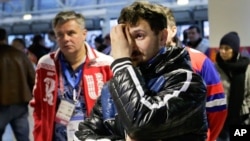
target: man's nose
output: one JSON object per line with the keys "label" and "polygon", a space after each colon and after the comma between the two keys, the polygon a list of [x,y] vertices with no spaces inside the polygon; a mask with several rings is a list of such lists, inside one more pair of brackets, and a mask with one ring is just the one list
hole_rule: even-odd
{"label": "man's nose", "polygon": [[63,35],[63,40],[69,40],[70,36],[69,36],[66,34]]}

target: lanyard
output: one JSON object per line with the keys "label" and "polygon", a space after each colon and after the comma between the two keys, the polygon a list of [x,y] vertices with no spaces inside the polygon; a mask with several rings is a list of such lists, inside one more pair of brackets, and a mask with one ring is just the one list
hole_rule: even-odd
{"label": "lanyard", "polygon": [[[82,87],[82,81],[80,81],[78,92],[77,92],[75,87],[73,90],[73,101],[76,102],[78,101],[82,88],[81,85]],[[61,73],[60,72],[60,77],[59,78],[60,84],[59,89],[60,87],[59,91],[60,89],[61,96],[65,97],[64,96],[64,90],[63,77]]]}
{"label": "lanyard", "polygon": [[[79,70],[77,74],[75,79],[73,78],[72,77],[70,73],[69,67],[66,66],[66,62],[61,59],[63,58],[60,58],[59,71],[60,69],[59,74],[59,79],[61,95],[64,97],[64,91],[63,74],[65,77],[65,82],[66,80],[73,89],[73,101],[76,102],[78,101],[81,91],[81,87],[82,83],[81,81],[82,75],[82,70],[83,72],[82,68]],[[77,86],[79,86],[78,91],[77,93]],[[81,67],[83,65],[82,63]],[[80,82],[80,87],[79,85]]]}
{"label": "lanyard", "polygon": [[77,85],[78,86],[81,79],[82,73],[82,68],[79,70],[77,74],[75,79],[71,76],[69,68],[67,68],[65,62],[61,61],[62,71],[69,84],[74,88],[72,89],[76,89]]}

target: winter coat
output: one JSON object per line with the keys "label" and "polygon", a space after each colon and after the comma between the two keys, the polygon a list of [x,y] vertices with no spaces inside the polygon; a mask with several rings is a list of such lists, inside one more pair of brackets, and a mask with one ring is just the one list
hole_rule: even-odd
{"label": "winter coat", "polygon": [[115,60],[111,65],[114,76],[104,87],[100,98],[96,104],[92,112],[90,118],[79,124],[79,131],[76,132],[76,136],[81,140],[103,138],[108,138],[112,140],[123,140],[126,133],[132,138],[141,141],[152,141],[157,140],[180,141],[184,140],[201,141],[205,140],[207,129],[207,121],[205,109],[206,93],[206,87],[201,77],[192,71],[190,64],[190,59],[188,53],[184,48],[170,47],[163,50],[147,63],[141,65],[137,68],[133,67],[130,58],[123,58]]}

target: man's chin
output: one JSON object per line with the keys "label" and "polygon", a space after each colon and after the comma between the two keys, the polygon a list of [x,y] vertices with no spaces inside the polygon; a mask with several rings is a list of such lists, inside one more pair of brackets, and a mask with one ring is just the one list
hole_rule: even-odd
{"label": "man's chin", "polygon": [[142,62],[138,59],[132,59],[132,64],[135,68],[136,67]]}
{"label": "man's chin", "polygon": [[132,56],[131,58],[133,66],[137,67],[139,65],[143,62],[143,60],[142,56],[136,55],[138,56]]}
{"label": "man's chin", "polygon": [[132,65],[135,67],[139,66],[138,65],[138,63],[134,61],[132,61]]}

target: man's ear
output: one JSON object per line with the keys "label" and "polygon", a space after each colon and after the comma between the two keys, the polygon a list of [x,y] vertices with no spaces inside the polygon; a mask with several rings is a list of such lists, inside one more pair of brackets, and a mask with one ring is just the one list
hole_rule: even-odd
{"label": "man's ear", "polygon": [[166,45],[167,38],[168,36],[168,32],[167,28],[163,29],[162,31],[160,43],[162,46]]}
{"label": "man's ear", "polygon": [[87,29],[82,29],[82,32],[83,36],[86,36],[87,32]]}
{"label": "man's ear", "polygon": [[170,38],[172,38],[176,36],[177,32],[177,27],[176,26],[172,26],[171,29],[171,30],[173,34],[171,35],[174,36]]}

